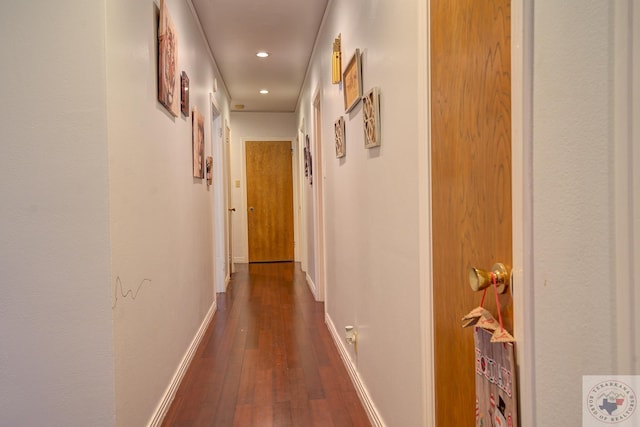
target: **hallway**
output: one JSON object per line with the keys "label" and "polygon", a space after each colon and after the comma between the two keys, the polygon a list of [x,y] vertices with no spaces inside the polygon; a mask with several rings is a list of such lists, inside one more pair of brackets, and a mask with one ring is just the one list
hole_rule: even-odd
{"label": "hallway", "polygon": [[370,423],[324,322],[324,304],[315,302],[298,263],[266,263],[262,264],[239,264],[226,293],[217,293],[217,312],[198,349],[164,421],[163,426],[317,426],[328,427],[369,426]]}

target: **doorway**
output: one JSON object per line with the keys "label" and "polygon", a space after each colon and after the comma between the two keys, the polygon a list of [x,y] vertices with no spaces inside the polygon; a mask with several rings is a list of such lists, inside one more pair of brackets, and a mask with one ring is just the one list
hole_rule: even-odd
{"label": "doorway", "polygon": [[[497,261],[512,266],[512,252],[511,143],[511,40],[510,1],[479,2],[472,0],[430,0],[431,145],[433,294],[433,316],[436,425],[440,427],[475,425],[475,393],[473,332],[462,328],[460,318],[479,304],[480,295],[473,293],[468,284],[467,271],[472,267],[489,270]],[[511,296],[508,289],[500,298],[505,328],[513,333],[513,313]],[[490,312],[496,313],[495,303],[484,304]]]}
{"label": "doorway", "polygon": [[313,123],[314,145],[314,151],[315,162],[313,162],[313,173],[315,176],[313,179],[315,202],[315,219],[314,223],[315,243],[315,264],[316,268],[315,287],[314,294],[317,301],[325,301],[325,229],[324,206],[324,175],[323,150],[321,126],[322,120],[320,90],[318,90],[314,98],[313,107],[314,123]]}
{"label": "doorway", "polygon": [[213,94],[210,94],[210,98],[212,110],[212,146],[211,151],[213,159],[212,172],[212,181],[214,212],[213,226],[214,232],[214,280],[216,292],[225,292],[229,277],[229,273],[226,260],[228,255],[226,240],[227,232],[225,228],[227,208],[226,191],[227,184],[225,170],[226,166],[225,146],[222,136],[222,119],[219,108]]}
{"label": "doorway", "polygon": [[246,170],[248,242],[249,262],[269,262],[294,261],[293,191],[292,156],[291,141],[246,141],[245,146]]}

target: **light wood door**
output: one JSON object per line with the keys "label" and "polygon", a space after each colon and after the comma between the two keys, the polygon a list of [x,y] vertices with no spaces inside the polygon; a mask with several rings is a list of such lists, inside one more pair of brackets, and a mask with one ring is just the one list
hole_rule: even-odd
{"label": "light wood door", "polygon": [[292,184],[292,162],[291,143],[287,141],[246,141],[246,158],[249,258],[249,262],[263,262],[294,261],[293,203]]}
{"label": "light wood door", "polygon": [[[472,292],[468,282],[468,270],[471,266],[489,270],[495,262],[512,263],[511,199],[510,0],[431,0],[431,49],[432,207],[433,273],[436,421],[438,427],[475,426],[475,363],[472,329],[461,329],[461,318],[479,303],[481,294]],[[512,306],[510,294],[500,296],[506,328],[512,333]],[[492,290],[485,306],[497,316]]]}

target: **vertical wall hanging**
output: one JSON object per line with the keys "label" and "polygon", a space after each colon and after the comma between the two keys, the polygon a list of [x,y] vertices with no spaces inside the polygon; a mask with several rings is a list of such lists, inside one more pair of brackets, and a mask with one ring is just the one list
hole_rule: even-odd
{"label": "vertical wall hanging", "polygon": [[[517,390],[514,344],[515,339],[504,327],[498,294],[503,293],[508,286],[508,269],[502,264],[495,264],[490,273],[479,269],[471,268],[469,272],[470,285],[474,291],[483,291],[480,305],[463,317],[463,327],[474,327],[475,373],[476,396],[475,407],[475,427],[513,427],[518,425]],[[487,291],[491,286],[494,290],[498,322],[484,306]]]}
{"label": "vertical wall hanging", "polygon": [[309,177],[309,182],[311,186],[313,182],[312,173],[312,157],[310,147],[310,142],[309,137],[310,136],[306,135],[305,140],[305,176]]}
{"label": "vertical wall hanging", "polygon": [[204,178],[204,119],[202,115],[196,107],[194,107],[192,115],[192,147],[193,155],[193,176],[200,179]]}
{"label": "vertical wall hanging", "polygon": [[308,178],[309,174],[309,169],[308,148],[305,142],[304,151],[304,168],[305,178]]}
{"label": "vertical wall hanging", "polygon": [[177,33],[174,25],[168,12],[165,0],[160,0],[160,19],[158,33],[159,44],[158,61],[158,100],[172,115],[177,117],[179,113],[179,84],[177,64],[178,63],[177,40]]}
{"label": "vertical wall hanging", "polygon": [[373,87],[363,98],[363,115],[365,139],[365,148],[370,148],[378,146],[381,144],[380,125],[380,92],[378,87]]}
{"label": "vertical wall hanging", "polygon": [[185,71],[182,71],[181,76],[181,111],[184,117],[189,116],[189,79]]}
{"label": "vertical wall hanging", "polygon": [[212,156],[207,156],[206,161],[206,173],[207,185],[211,186],[212,184],[213,160]]}
{"label": "vertical wall hanging", "polygon": [[345,139],[345,124],[344,117],[340,115],[340,118],[334,123],[335,141],[336,158],[340,158],[345,156],[346,152]]}
{"label": "vertical wall hanging", "polygon": [[342,56],[341,51],[341,35],[340,33],[333,43],[332,64],[332,84],[339,84],[342,80],[342,64],[341,60]]}

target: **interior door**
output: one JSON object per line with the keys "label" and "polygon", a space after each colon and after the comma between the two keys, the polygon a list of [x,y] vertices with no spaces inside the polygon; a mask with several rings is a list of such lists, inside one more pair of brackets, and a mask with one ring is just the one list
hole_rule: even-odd
{"label": "interior door", "polygon": [[[496,262],[512,265],[511,196],[511,87],[510,64],[510,0],[431,0],[430,12],[432,183],[432,213],[434,336],[436,421],[438,427],[475,426],[475,361],[472,329],[461,329],[461,318],[479,303],[481,295],[472,292],[468,282],[468,268],[476,267],[488,270]],[[512,302],[507,290],[500,298],[506,328],[512,333]],[[497,317],[493,295],[491,290],[485,306]]]}
{"label": "interior door", "polygon": [[249,255],[249,262],[294,261],[293,198],[292,175],[292,153],[290,141],[246,141],[246,159]]}

